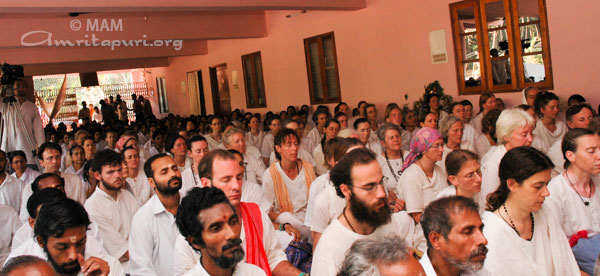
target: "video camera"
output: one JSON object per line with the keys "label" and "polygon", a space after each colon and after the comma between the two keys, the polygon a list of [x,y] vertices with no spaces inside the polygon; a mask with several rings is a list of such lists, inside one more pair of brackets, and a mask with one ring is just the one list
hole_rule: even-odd
{"label": "video camera", "polygon": [[11,85],[18,79],[24,77],[24,71],[23,66],[17,65],[12,65],[5,63],[0,66],[1,75],[0,80],[0,84],[5,85]]}

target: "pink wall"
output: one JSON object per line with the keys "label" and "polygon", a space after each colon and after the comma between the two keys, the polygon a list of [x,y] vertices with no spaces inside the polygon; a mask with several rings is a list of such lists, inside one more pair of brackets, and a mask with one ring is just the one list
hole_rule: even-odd
{"label": "pink wall", "polygon": [[[303,45],[304,38],[332,31],[335,35],[341,88],[343,100],[354,107],[360,99],[378,104],[381,117],[384,106],[390,102],[404,103],[404,94],[408,92],[410,103],[423,95],[423,86],[434,80],[439,80],[445,91],[456,99],[469,99],[477,106],[478,96],[458,96],[451,34],[449,9],[448,4],[455,1],[442,0],[420,1],[368,0],[366,9],[344,12],[314,11],[288,19],[285,11],[270,11],[266,13],[268,33],[266,38],[208,41],[208,55],[170,58],[166,73],[170,109],[173,113],[185,115],[190,114],[189,100],[181,95],[181,82],[186,80],[186,71],[202,70],[208,113],[212,112],[208,67],[227,62],[228,73],[235,69],[240,77],[239,89],[234,89],[230,78],[231,108],[246,109],[241,59],[241,55],[261,50],[268,107],[263,109],[251,109],[252,113],[281,110],[291,104],[298,106],[309,103],[308,87]],[[587,34],[575,30],[599,24],[600,5],[592,0],[577,0],[573,1],[547,0],[555,91],[564,97],[575,92],[582,94],[593,104],[600,103],[600,85],[594,78],[599,75],[600,56],[596,53],[600,38],[597,31]],[[449,63],[432,65],[429,54],[428,32],[440,29],[445,29]],[[509,107],[520,103],[520,93],[504,93],[499,95]]]}

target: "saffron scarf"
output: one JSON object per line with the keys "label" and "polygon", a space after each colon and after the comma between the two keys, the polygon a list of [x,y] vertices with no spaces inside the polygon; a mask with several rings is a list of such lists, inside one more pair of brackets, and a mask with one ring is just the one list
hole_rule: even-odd
{"label": "saffron scarf", "polygon": [[258,205],[254,203],[249,203],[241,202],[240,205],[242,221],[244,227],[246,246],[246,263],[252,264],[258,266],[265,272],[267,276],[271,276],[271,271],[267,256],[263,244],[263,227],[261,217],[261,211]]}
{"label": "saffron scarf", "polygon": [[[273,182],[274,190],[275,194],[275,198],[280,207],[280,212],[285,212],[294,213],[293,205],[289,196],[288,190],[282,177],[277,168],[277,162],[275,162],[270,165],[269,169]],[[315,173],[313,168],[311,164],[303,160],[299,159],[301,162],[304,173],[306,189],[308,199],[310,189],[310,185],[315,178]]]}

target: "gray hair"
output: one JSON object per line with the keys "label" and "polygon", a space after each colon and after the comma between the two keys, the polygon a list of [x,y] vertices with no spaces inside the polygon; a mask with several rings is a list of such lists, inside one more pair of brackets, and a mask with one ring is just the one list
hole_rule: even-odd
{"label": "gray hair", "polygon": [[507,142],[505,138],[510,136],[513,131],[518,128],[524,127],[527,125],[534,127],[535,125],[535,119],[530,115],[526,112],[522,110],[517,108],[503,110],[496,122],[496,136],[498,143],[503,145]]}
{"label": "gray hair", "polygon": [[347,253],[338,276],[340,275],[347,276],[379,276],[380,274],[377,265],[388,265],[399,261],[403,261],[411,257],[409,248],[403,238],[393,234],[387,236],[376,238],[366,238],[355,241]]}
{"label": "gray hair", "polygon": [[29,255],[22,255],[10,259],[4,266],[4,267],[0,272],[0,276],[3,276],[8,275],[13,271],[19,268],[27,267],[40,263],[44,263],[51,267],[49,263],[47,261],[35,256]]}
{"label": "gray hair", "polygon": [[457,122],[463,122],[457,117],[452,115],[450,116],[449,116],[443,120],[440,126],[440,133],[445,141],[447,142],[448,134],[449,131],[452,126],[453,125]]}
{"label": "gray hair", "polygon": [[379,127],[379,128],[377,131],[377,135],[380,141],[384,141],[385,139],[385,135],[388,130],[395,130],[399,132],[400,135],[402,132],[401,128],[398,126],[394,124],[390,123],[386,123]]}
{"label": "gray hair", "polygon": [[346,138],[347,138],[353,135],[358,135],[358,132],[356,130],[349,128],[345,128],[347,129],[340,130],[340,131],[337,136],[339,137]]}
{"label": "gray hair", "polygon": [[245,134],[244,130],[238,127],[231,127],[224,132],[223,137],[223,141],[224,145],[229,145],[230,139],[234,134],[240,133],[243,135]]}

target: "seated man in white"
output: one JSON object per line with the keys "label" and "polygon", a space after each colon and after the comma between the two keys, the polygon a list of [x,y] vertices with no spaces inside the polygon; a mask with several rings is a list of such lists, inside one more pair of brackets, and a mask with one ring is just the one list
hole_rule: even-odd
{"label": "seated man in white", "polygon": [[501,160],[499,167],[500,186],[495,192],[489,195],[487,210],[483,215],[483,221],[485,225],[483,232],[488,242],[489,251],[484,264],[484,269],[493,275],[580,275],[580,272],[563,230],[549,207],[543,203],[548,194],[547,184],[550,180],[551,172],[553,165],[550,159],[537,149],[529,147],[517,147],[508,151]]}
{"label": "seated man in white", "polygon": [[8,157],[11,166],[14,171],[12,176],[17,178],[22,181],[25,186],[30,184],[41,172],[32,169],[27,166],[27,161],[25,153],[22,151],[18,150],[7,153]]}
{"label": "seated man in white", "polygon": [[89,215],[90,219],[98,225],[100,235],[109,254],[120,261],[126,269],[129,258],[128,243],[129,234],[133,217],[138,208],[138,204],[135,198],[128,190],[124,188],[126,182],[122,175],[122,159],[120,155],[114,151],[109,149],[105,149],[95,154],[93,165],[94,176],[98,181],[98,187],[95,191],[85,203],[85,208]]}
{"label": "seated man in white", "polygon": [[0,150],[0,204],[5,205],[12,207],[15,211],[19,211],[21,207],[21,195],[24,185],[22,181],[6,172],[7,164],[7,160],[5,151]]}
{"label": "seated man in white", "polygon": [[[42,144],[37,152],[40,164],[43,169],[44,173],[54,173],[60,176],[64,179],[65,185],[64,189],[67,197],[72,199],[82,204],[84,204],[87,197],[87,191],[88,187],[84,184],[81,178],[73,174],[60,172],[62,148],[57,143],[51,142],[47,142]],[[22,191],[20,213],[20,218],[24,223],[29,217],[25,206],[29,197],[33,192],[30,185],[26,185]]]}
{"label": "seated man in white", "polygon": [[188,156],[192,161],[192,165],[181,173],[182,175],[182,186],[179,192],[180,192],[181,197],[185,196],[185,193],[195,187],[201,187],[200,177],[198,173],[198,166],[201,160],[209,151],[208,144],[206,140],[203,136],[199,135],[195,135],[187,142],[188,146]]}
{"label": "seated man in white", "polygon": [[87,213],[81,204],[68,198],[63,199],[43,205],[39,212],[34,229],[35,240],[31,240],[11,252],[8,259],[23,255],[31,255],[47,259],[59,275],[97,275],[120,276],[124,275],[124,271],[118,260],[110,256],[94,256],[86,249],[86,230],[90,223]]}
{"label": "seated man in white", "polygon": [[299,140],[297,134],[294,130],[283,128],[277,135],[274,140],[276,156],[279,161],[270,165],[269,169],[264,172],[262,189],[266,198],[273,206],[269,212],[269,216],[272,221],[283,224],[287,223],[300,231],[303,237],[294,237],[297,240],[310,238],[310,229],[304,225],[304,221],[311,182],[315,179],[315,175],[312,165],[305,161],[298,158]]}
{"label": "seated man in white", "polygon": [[[283,250],[278,241],[273,226],[290,234],[298,231],[290,225],[273,225],[265,212],[260,209],[254,200],[256,191],[248,190],[243,180],[243,169],[233,154],[224,150],[216,150],[208,153],[202,160],[199,166],[199,173],[203,175],[202,182],[203,187],[216,187],[223,191],[236,211],[241,216],[242,226],[242,246],[248,256],[257,256],[245,261],[257,265],[264,270],[267,274],[293,276],[297,276],[301,271],[291,265],[287,260]],[[183,236],[178,235],[175,247],[175,255],[179,256],[174,260],[174,275],[179,276],[184,274],[195,266],[201,256],[190,246]]]}
{"label": "seated man in white", "polygon": [[[566,120],[566,124],[569,130],[577,128],[588,128],[593,117],[593,113],[592,109],[590,105],[585,103],[573,105],[568,108],[565,115]],[[549,158],[553,161],[555,167],[553,171],[553,176],[561,173],[565,170],[564,166],[565,160],[561,147],[563,139],[558,139],[553,145],[549,145],[548,154]]]}
{"label": "seated man in white", "polygon": [[3,222],[0,226],[0,264],[4,264],[4,262],[11,250],[13,238],[16,234],[17,230],[21,227],[21,221],[19,220],[17,212],[12,207],[5,205],[0,204],[0,222]]}
{"label": "seated man in white", "polygon": [[225,131],[223,139],[223,143],[226,149],[234,149],[243,154],[244,160],[246,164],[245,169],[246,169],[245,173],[246,181],[253,182],[253,183],[262,184],[262,178],[265,170],[264,162],[256,157],[251,155],[246,152],[246,143],[243,129],[235,127],[232,127]]}
{"label": "seated man in white", "polygon": [[242,221],[224,193],[220,189],[211,187],[192,189],[183,199],[178,209],[177,224],[179,230],[193,249],[201,253],[198,263],[189,271],[184,276],[211,275],[250,275],[267,275],[262,269],[255,265],[244,262],[244,250],[241,245],[242,241],[240,237],[242,225]]}
{"label": "seated man in white", "polygon": [[175,217],[180,200],[181,174],[173,158],[166,154],[162,153],[149,158],[144,166],[144,170],[155,193],[143,206],[139,208],[132,221],[129,239],[129,272],[131,276],[166,276],[173,275],[173,261],[175,257],[173,249],[178,232],[175,223]]}
{"label": "seated man in white", "polygon": [[367,237],[379,237],[394,233],[404,239],[410,246],[424,250],[425,245],[422,234],[406,212],[393,213],[387,203],[387,194],[382,182],[383,176],[375,155],[371,150],[361,148],[350,151],[340,160],[330,172],[330,177],[339,196],[346,198],[346,207],[340,216],[327,227],[321,237],[314,253],[311,274],[316,276],[325,275],[337,275],[347,251],[355,240]]}
{"label": "seated man in white", "polygon": [[488,249],[486,248],[487,241],[482,232],[484,226],[480,217],[478,205],[471,199],[460,196],[450,196],[431,202],[426,208],[421,219],[421,224],[428,246],[420,261],[427,276],[447,275],[451,276],[470,275],[488,275],[482,270]]}

